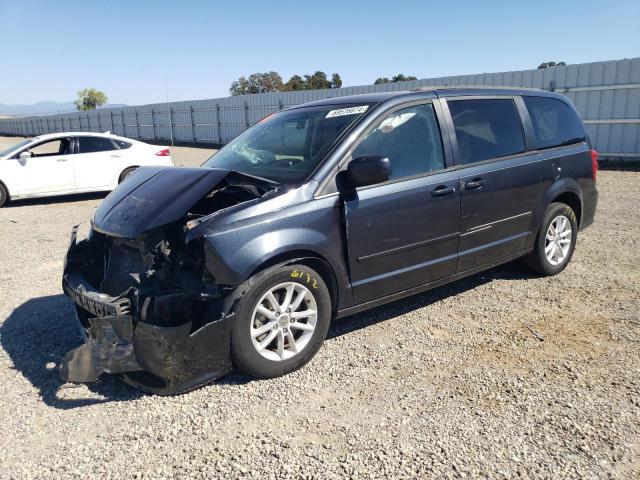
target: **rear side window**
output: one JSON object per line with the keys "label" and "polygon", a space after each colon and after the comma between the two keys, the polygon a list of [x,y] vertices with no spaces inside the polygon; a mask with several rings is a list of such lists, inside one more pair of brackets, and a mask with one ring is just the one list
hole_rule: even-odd
{"label": "rear side window", "polygon": [[126,149],[131,147],[132,145],[133,144],[120,140],[113,140],[120,149]]}
{"label": "rear side window", "polygon": [[459,157],[456,163],[463,164],[468,164],[494,158],[502,157],[523,152],[525,148],[524,137],[520,119],[514,101],[510,99],[481,99],[477,100],[447,100],[453,121],[458,145]]}
{"label": "rear side window", "polygon": [[80,136],[82,137],[78,137],[79,141],[79,153],[90,153],[107,151],[111,151],[116,149],[111,140],[106,138],[98,137]]}
{"label": "rear side window", "polygon": [[573,144],[581,142],[585,140],[585,132],[579,119],[572,109],[563,101],[546,97],[525,97],[523,98],[530,115],[534,130],[536,142],[536,147],[541,149]]}
{"label": "rear side window", "polygon": [[366,136],[352,154],[353,158],[364,155],[374,155],[387,157],[390,161],[392,179],[396,179],[425,173],[444,168],[444,160],[441,136],[432,104],[415,106],[399,110],[384,118],[377,127]]}

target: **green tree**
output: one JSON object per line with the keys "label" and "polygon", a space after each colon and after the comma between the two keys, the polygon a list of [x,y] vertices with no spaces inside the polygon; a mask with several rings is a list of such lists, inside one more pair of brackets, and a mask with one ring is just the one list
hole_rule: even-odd
{"label": "green tree", "polygon": [[317,71],[311,75],[305,75],[305,90],[314,90],[327,89],[331,88],[331,82],[327,78],[326,74],[321,71]]}
{"label": "green tree", "polygon": [[566,63],[562,61],[557,63],[552,61],[550,62],[545,62],[540,64],[537,68],[538,69],[545,69],[554,67],[559,66],[566,66]]}
{"label": "green tree", "polygon": [[293,75],[285,84],[285,91],[296,91],[305,89],[305,80],[301,76],[297,75]]}
{"label": "green tree", "polygon": [[279,73],[273,71],[268,72],[251,74],[248,78],[242,76],[231,84],[229,92],[230,91],[231,95],[240,95],[264,93],[285,91],[285,89],[282,78]]}
{"label": "green tree", "polygon": [[96,89],[91,88],[87,88],[78,92],[78,99],[74,102],[77,109],[82,111],[93,110],[105,104],[108,100],[108,99],[105,93]]}
{"label": "green tree", "polygon": [[311,75],[304,75],[304,79],[301,75],[294,75],[284,84],[282,78],[277,72],[272,71],[270,72],[250,74],[249,77],[242,76],[231,84],[230,91],[231,95],[241,95],[274,92],[324,89],[339,88],[343,85],[339,73],[333,73],[330,80],[324,72],[318,71]]}
{"label": "green tree", "polygon": [[408,81],[417,80],[417,77],[413,76],[406,76],[403,74],[399,74],[394,76],[390,79],[387,77],[380,77],[375,80],[374,84],[377,85],[382,84],[399,82],[404,81]]}
{"label": "green tree", "polygon": [[331,87],[329,88],[340,88],[342,85],[342,81],[340,75],[337,73],[333,73],[332,76],[331,83]]}
{"label": "green tree", "polygon": [[391,81],[392,83],[404,81],[410,81],[417,80],[417,77],[413,76],[406,76],[402,74],[395,75],[397,76],[392,77]]}

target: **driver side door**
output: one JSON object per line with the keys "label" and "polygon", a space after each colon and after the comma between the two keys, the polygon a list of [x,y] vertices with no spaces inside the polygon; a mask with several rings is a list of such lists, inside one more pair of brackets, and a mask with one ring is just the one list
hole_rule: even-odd
{"label": "driver side door", "polygon": [[432,102],[398,109],[387,115],[368,133],[351,154],[351,158],[372,155],[389,158],[391,173],[391,179],[384,183],[357,188],[356,192],[342,193],[346,222],[348,259],[355,303],[361,303],[415,287],[455,274],[456,270],[460,222],[460,196],[457,173],[446,167],[444,147],[440,131],[440,125]]}
{"label": "driver side door", "polygon": [[[41,142],[31,146],[15,155],[11,161],[16,162],[14,166],[14,176],[18,189],[18,195],[32,195],[71,191],[75,190],[75,184],[72,157],[73,157],[73,139],[69,137],[61,137]],[[27,158],[20,158],[20,153],[29,151],[31,156]]]}

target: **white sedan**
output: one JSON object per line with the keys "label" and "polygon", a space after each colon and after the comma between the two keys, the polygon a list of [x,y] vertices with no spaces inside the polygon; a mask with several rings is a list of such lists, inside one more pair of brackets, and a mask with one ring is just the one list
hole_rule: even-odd
{"label": "white sedan", "polygon": [[174,166],[167,146],[156,146],[107,133],[73,132],[42,135],[28,139],[0,152],[0,208],[10,199],[50,196],[88,192],[111,191],[129,174],[139,166]]}

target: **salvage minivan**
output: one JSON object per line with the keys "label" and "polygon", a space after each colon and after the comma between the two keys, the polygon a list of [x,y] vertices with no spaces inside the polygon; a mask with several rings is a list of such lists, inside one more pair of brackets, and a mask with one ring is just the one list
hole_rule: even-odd
{"label": "salvage minivan", "polygon": [[61,378],[74,382],[94,382],[102,372],[117,373],[133,386],[160,394],[175,394],[210,382],[235,368],[257,378],[277,377],[302,367],[316,354],[327,334],[331,321],[450,282],[521,257],[539,274],[554,275],[565,269],[574,252],[578,231],[592,224],[597,203],[596,176],[599,162],[575,110],[565,97],[549,92],[503,88],[446,87],[332,98],[300,105],[266,117],[225,146],[199,168],[139,167],[96,208],[87,238],[79,241],[74,227],[63,273],[63,291],[73,300],[86,342],[66,355],[60,370]]}

